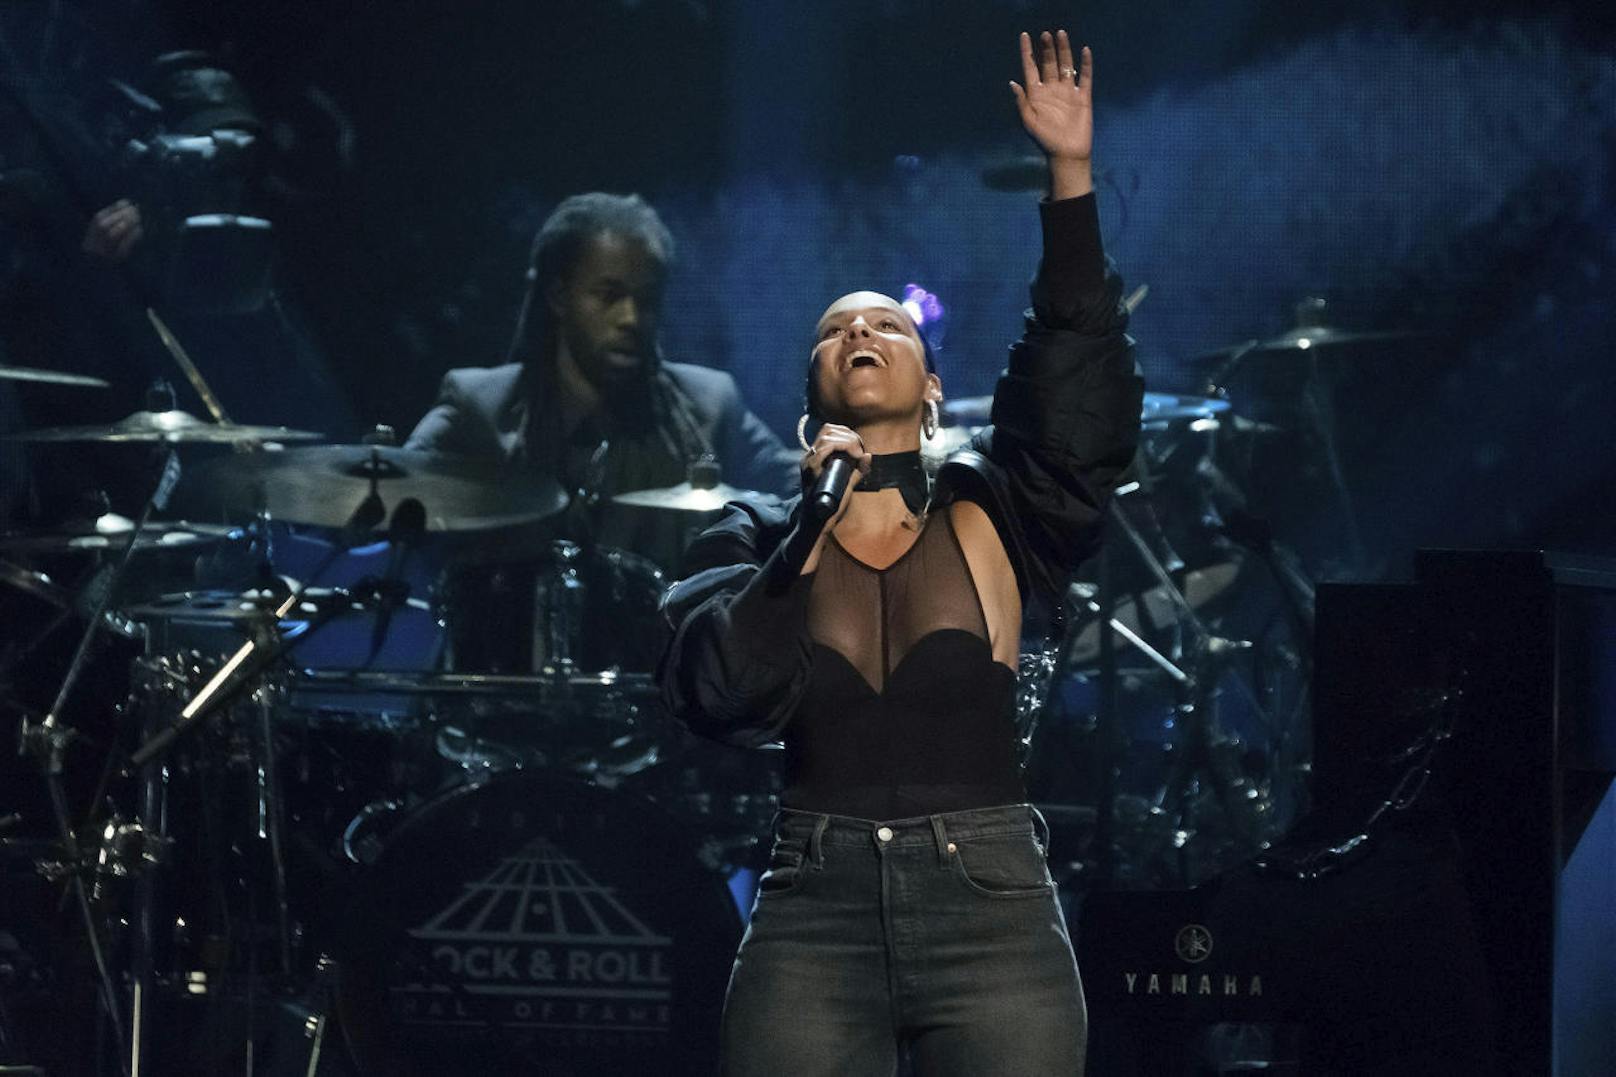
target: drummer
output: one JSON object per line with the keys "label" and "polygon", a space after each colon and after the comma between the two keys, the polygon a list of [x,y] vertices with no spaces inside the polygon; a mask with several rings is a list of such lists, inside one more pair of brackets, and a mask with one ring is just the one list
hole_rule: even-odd
{"label": "drummer", "polygon": [[688,465],[704,456],[716,457],[727,484],[784,494],[799,483],[797,459],[746,406],[731,375],[716,369],[662,359],[657,339],[666,279],[674,257],[674,239],[654,209],[638,196],[589,192],[564,199],[538,230],[531,249],[527,289],[505,365],[451,369],[443,378],[436,403],[417,424],[405,447],[484,457],[551,471],[575,498],[566,527],[572,536],[634,551],[676,569],[690,521],[673,515],[609,505],[611,494],[674,485],[686,481]]}

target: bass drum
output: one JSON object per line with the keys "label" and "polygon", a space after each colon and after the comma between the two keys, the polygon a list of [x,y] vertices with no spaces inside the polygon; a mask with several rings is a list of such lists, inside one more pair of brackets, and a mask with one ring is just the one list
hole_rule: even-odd
{"label": "bass drum", "polygon": [[722,1001],[742,926],[722,877],[700,865],[691,837],[656,805],[636,797],[548,774],[514,772],[446,794],[422,806],[388,835],[351,922],[350,948],[340,955],[339,1013],[356,1065],[367,1076],[702,1074],[715,1072]]}

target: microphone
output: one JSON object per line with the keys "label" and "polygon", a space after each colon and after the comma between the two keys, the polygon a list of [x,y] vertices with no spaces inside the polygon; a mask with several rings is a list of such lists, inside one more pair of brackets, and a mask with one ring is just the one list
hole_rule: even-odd
{"label": "microphone", "polygon": [[426,513],[422,502],[414,498],[404,498],[395,508],[389,521],[388,534],[391,547],[384,575],[375,587],[378,605],[370,642],[370,649],[365,665],[375,660],[385,642],[393,613],[408,595],[409,586],[400,580],[409,556],[426,531]]}
{"label": "microphone", "polygon": [[839,508],[855,468],[853,458],[844,452],[837,452],[830,455],[806,500],[805,510],[809,519],[822,529]]}

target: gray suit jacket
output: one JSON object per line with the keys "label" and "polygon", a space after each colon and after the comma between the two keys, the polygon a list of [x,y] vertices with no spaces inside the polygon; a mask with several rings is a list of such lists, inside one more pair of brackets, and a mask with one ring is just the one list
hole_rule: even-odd
{"label": "gray suit jacket", "polygon": [[[511,464],[524,463],[533,406],[526,388],[522,363],[510,363],[493,367],[451,369],[443,378],[436,403],[418,423],[404,447],[497,459]],[[796,493],[799,482],[797,454],[789,449],[745,406],[733,377],[726,372],[691,364],[663,361],[659,368],[687,397],[696,423],[720,462],[726,483],[782,495]],[[676,475],[666,485],[682,481],[682,460],[670,475]]]}

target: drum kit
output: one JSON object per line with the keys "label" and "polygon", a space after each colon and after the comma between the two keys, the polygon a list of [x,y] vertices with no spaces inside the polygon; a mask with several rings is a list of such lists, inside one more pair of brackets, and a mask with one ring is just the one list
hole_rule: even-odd
{"label": "drum kit", "polygon": [[[477,461],[374,444],[306,446],[314,432],[200,420],[160,400],[114,424],[24,431],[14,442],[144,446],[161,458],[152,496],[128,518],[96,502],[83,520],[0,534],[0,585],[31,610],[47,610],[36,640],[10,639],[0,656],[0,684],[9,688],[70,624],[82,633],[49,707],[23,708],[20,743],[48,790],[53,840],[0,841],[0,855],[66,887],[74,930],[64,943],[95,985],[97,1061],[83,1072],[375,1074],[702,1072],[715,1056],[717,1016],[742,921],[753,842],[767,830],[777,788],[775,756],[698,743],[661,716],[653,673],[661,638],[662,570],[641,556],[558,537],[568,496],[554,481]],[[697,468],[690,484],[627,495],[625,502],[700,519],[733,493]],[[129,667],[114,690],[95,659],[117,641]],[[88,794],[73,779],[100,770]],[[334,1017],[343,1049],[325,1036]]]}
{"label": "drum kit", "polygon": [[[87,1073],[704,1073],[715,1056],[716,1017],[750,897],[747,880],[779,790],[776,755],[699,744],[661,714],[652,672],[661,640],[662,569],[634,552],[581,544],[562,534],[569,493],[540,474],[392,446],[384,430],[359,445],[315,445],[315,432],[196,419],[160,397],[118,423],[27,431],[11,441],[144,447],[157,460],[151,496],[128,518],[97,502],[82,520],[0,535],[0,589],[43,614],[34,640],[11,639],[0,653],[0,691],[22,715],[20,745],[48,792],[49,838],[0,840],[0,855],[63,887],[63,940],[97,1016]],[[1063,627],[1023,664],[1030,789],[1051,820],[1073,885],[1184,882],[1279,837],[1305,796],[1308,580],[1293,555],[1253,523],[1225,463],[1227,442],[1264,434],[1218,391],[1199,396],[1147,393],[1140,459],[1114,498],[1107,548],[1068,593]],[[708,466],[677,487],[617,494],[620,504],[697,519],[750,492],[725,486]],[[71,625],[80,633],[48,706],[21,707],[9,686]],[[1215,353],[1222,375],[1252,358],[1343,346],[1342,334],[1320,332]],[[952,449],[988,420],[987,399],[950,402],[939,444]],[[83,386],[95,379],[0,366],[0,377]],[[127,666],[115,690],[97,661],[111,646]],[[281,552],[304,549],[294,572]]]}

